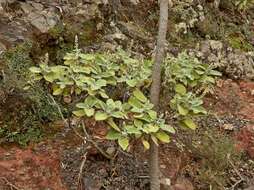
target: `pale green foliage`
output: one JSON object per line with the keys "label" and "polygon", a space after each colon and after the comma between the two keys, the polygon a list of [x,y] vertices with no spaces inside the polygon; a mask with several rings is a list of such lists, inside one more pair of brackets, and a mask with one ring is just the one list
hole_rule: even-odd
{"label": "pale green foliage", "polygon": [[187,127],[192,129],[196,129],[196,125],[192,119],[195,116],[202,114],[206,114],[206,110],[202,107],[203,103],[202,99],[205,94],[210,91],[210,88],[214,85],[216,76],[221,76],[221,73],[215,70],[211,66],[202,63],[194,57],[190,56],[185,52],[178,54],[178,57],[167,57],[165,65],[165,85],[169,85],[174,88],[175,95],[174,96],[170,103],[171,108],[177,112],[178,119],[181,126]]}
{"label": "pale green foliage", "polygon": [[253,0],[236,0],[235,2],[235,6],[236,5],[238,9],[242,11],[243,9],[243,11],[248,9],[248,8],[252,6],[253,8],[254,2]]}
{"label": "pale green foliage", "polygon": [[115,54],[87,54],[81,53],[77,50],[72,53],[68,53],[64,58],[65,60],[64,65],[49,66],[45,63],[39,65],[39,67],[31,67],[30,70],[33,74],[33,80],[40,80],[43,78],[47,81],[53,84],[53,95],[61,95],[59,94],[68,95],[74,93],[78,95],[82,92],[87,92],[89,95],[94,96],[99,94],[103,98],[108,98],[105,91],[105,87],[111,86],[115,86],[119,83],[126,83],[130,87],[141,86],[147,82],[149,84],[149,78],[151,74],[151,62],[147,61],[137,60],[130,57],[125,52],[121,51]]}
{"label": "pale green foliage", "polygon": [[[150,134],[155,142],[159,140],[163,142],[169,142],[169,137],[167,133],[174,133],[174,129],[170,126],[165,124],[165,120],[157,116],[157,112],[153,111],[153,106],[144,94],[138,89],[150,85],[151,70],[152,62],[148,60],[141,60],[132,58],[125,52],[121,50],[113,54],[85,54],[76,49],[73,53],[68,53],[65,57],[64,65],[49,66],[47,63],[40,64],[39,67],[31,67],[30,70],[33,74],[32,76],[33,80],[39,80],[43,79],[52,84],[53,95],[61,95],[65,96],[74,95],[87,95],[83,101],[76,104],[77,109],[72,113],[79,117],[92,117],[98,122],[103,122],[107,123],[110,129],[107,138],[111,140],[117,140],[120,146],[125,150],[128,148],[130,139],[135,138],[141,139],[145,148],[149,148],[148,138]],[[132,94],[127,100],[117,96],[118,100],[113,100],[108,92],[112,87],[116,87],[120,85],[124,86],[125,94]]]}
{"label": "pale green foliage", "polygon": [[[109,131],[106,138],[110,140],[116,140],[124,151],[128,148],[130,140],[135,138],[140,139],[147,150],[150,146],[148,141],[150,137],[157,145],[159,141],[166,143],[170,141],[169,133],[174,133],[175,131],[173,127],[165,123],[165,119],[153,110],[153,105],[146,96],[140,89],[146,90],[146,87],[150,86],[151,82],[152,62],[148,60],[135,59],[122,50],[110,54],[108,53],[98,54],[100,53],[86,54],[82,53],[77,49],[73,52],[67,54],[64,59],[65,61],[63,65],[58,65],[50,66],[46,63],[39,64],[39,67],[31,67],[30,70],[33,74],[32,76],[33,80],[39,80],[43,79],[52,84],[53,95],[74,96],[85,96],[84,100],[76,104],[76,110],[72,113],[78,117],[89,117],[98,122],[108,123]],[[219,73],[202,64],[195,59],[190,57],[183,53],[177,58],[171,58],[166,60],[165,73],[165,82],[174,85],[175,96],[171,101],[171,107],[177,110],[182,124],[192,129],[197,127],[190,117],[193,115],[207,113],[202,106],[203,103],[201,97],[196,97],[194,93],[188,92],[190,86],[193,88],[214,83],[213,75],[219,75]],[[119,85],[128,97],[111,97],[112,89],[118,90]]]}

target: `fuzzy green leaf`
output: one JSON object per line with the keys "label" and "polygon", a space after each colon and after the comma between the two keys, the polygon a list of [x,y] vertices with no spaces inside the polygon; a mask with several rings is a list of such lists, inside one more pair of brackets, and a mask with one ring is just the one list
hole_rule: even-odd
{"label": "fuzzy green leaf", "polygon": [[86,115],[87,114],[83,111],[85,110],[76,110],[78,111],[73,111],[73,114],[77,116],[77,117],[81,117]]}
{"label": "fuzzy green leaf", "polygon": [[143,145],[145,148],[145,149],[149,150],[147,149],[150,149],[150,145],[148,141],[143,139],[142,141]]}
{"label": "fuzzy green leaf", "polygon": [[57,96],[58,95],[62,94],[63,93],[63,89],[59,88],[53,90],[53,95]]}
{"label": "fuzzy green leaf", "polygon": [[135,126],[131,125],[126,125],[125,128],[128,134],[141,134],[141,133]]}
{"label": "fuzzy green leaf", "polygon": [[154,110],[149,110],[148,113],[152,120],[155,120],[157,117],[157,112],[153,111]]}
{"label": "fuzzy green leaf", "polygon": [[129,144],[129,139],[125,137],[121,137],[119,138],[118,139],[118,143],[123,150],[126,150],[128,148]]}
{"label": "fuzzy green leaf", "polygon": [[94,115],[95,111],[93,108],[84,108],[84,111],[88,117],[90,117]]}
{"label": "fuzzy green leaf", "polygon": [[169,137],[165,132],[161,131],[159,133],[158,131],[155,135],[161,142],[168,143],[170,142],[170,138]]}
{"label": "fuzzy green leaf", "polygon": [[164,131],[174,134],[175,134],[175,130],[173,126],[172,128],[172,126],[167,124],[164,124],[159,127]]}
{"label": "fuzzy green leaf", "polygon": [[180,84],[176,84],[175,89],[175,91],[179,94],[183,95],[186,94],[186,89],[184,85]]}
{"label": "fuzzy green leaf", "polygon": [[177,107],[179,114],[184,116],[187,115],[189,111],[187,110],[189,109],[186,109],[179,104],[178,103]]}
{"label": "fuzzy green leaf", "polygon": [[194,130],[198,127],[197,126],[193,121],[192,119],[188,118],[186,119],[184,119],[183,122],[187,127],[193,130]]}
{"label": "fuzzy green leaf", "polygon": [[96,112],[95,116],[95,120],[97,121],[101,121],[105,120],[109,117],[107,113],[103,112]]}
{"label": "fuzzy green leaf", "polygon": [[112,118],[111,118],[107,120],[107,122],[110,126],[111,127],[117,131],[121,132],[119,131],[121,131]]}
{"label": "fuzzy green leaf", "polygon": [[120,138],[121,137],[121,133],[118,132],[114,130],[109,130],[109,131],[106,136],[106,139],[111,140],[116,140]]}
{"label": "fuzzy green leaf", "polygon": [[31,67],[29,68],[30,72],[35,73],[41,73],[41,69],[38,67]]}
{"label": "fuzzy green leaf", "polygon": [[143,93],[138,89],[136,89],[133,93],[133,94],[139,101],[143,102],[143,103],[147,101],[147,99]]}

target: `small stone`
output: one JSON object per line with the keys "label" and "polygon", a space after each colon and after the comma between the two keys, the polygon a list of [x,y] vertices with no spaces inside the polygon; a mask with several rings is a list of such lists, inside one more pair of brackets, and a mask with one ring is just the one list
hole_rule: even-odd
{"label": "small stone", "polygon": [[34,2],[31,2],[32,5],[36,10],[41,11],[42,11],[44,7],[43,6],[42,4]]}
{"label": "small stone", "polygon": [[160,181],[160,183],[164,186],[171,186],[171,180],[168,178],[162,178]]}
{"label": "small stone", "polygon": [[225,124],[221,127],[226,130],[230,130],[230,131],[234,129],[234,126],[231,124]]}
{"label": "small stone", "polygon": [[28,14],[34,11],[34,8],[28,3],[21,3],[21,5],[20,5],[23,12],[27,14]]}
{"label": "small stone", "polygon": [[97,31],[101,31],[103,28],[103,24],[102,23],[98,23],[96,27]]}
{"label": "small stone", "polygon": [[109,147],[108,149],[107,147],[106,153],[111,156],[115,153],[116,149],[113,147]]}
{"label": "small stone", "polygon": [[0,42],[0,56],[3,52],[4,54],[4,50],[5,52],[7,48],[6,47],[3,43]]}
{"label": "small stone", "polygon": [[188,179],[184,178],[180,177],[182,178],[178,178],[176,183],[173,187],[172,189],[175,190],[194,190],[194,188],[192,184]]}

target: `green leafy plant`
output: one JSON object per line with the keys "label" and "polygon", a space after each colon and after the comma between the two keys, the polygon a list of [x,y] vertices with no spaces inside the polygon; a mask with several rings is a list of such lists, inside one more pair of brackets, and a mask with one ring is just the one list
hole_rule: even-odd
{"label": "green leafy plant", "polygon": [[[82,118],[91,117],[97,122],[103,122],[107,124],[109,128],[106,138],[110,140],[116,140],[123,150],[128,149],[131,139],[139,139],[147,150],[150,146],[149,141],[150,137],[157,145],[159,141],[167,143],[171,140],[169,135],[175,132],[174,128],[166,123],[163,116],[153,110],[154,106],[145,95],[146,89],[151,83],[151,72],[152,62],[148,60],[135,59],[122,50],[119,50],[115,53],[95,53],[91,54],[81,53],[77,47],[72,53],[66,54],[63,65],[56,65],[50,66],[45,62],[36,67],[31,67],[32,81],[38,81],[42,79],[50,84],[53,95],[60,96],[83,97],[83,100],[78,102],[73,113],[77,117]],[[165,82],[170,85],[173,84],[175,95],[170,102],[171,107],[177,111],[181,124],[186,126],[192,129],[196,129],[196,124],[191,120],[192,116],[207,113],[202,106],[202,96],[198,97],[194,92],[186,92],[214,83],[214,76],[219,76],[218,72],[190,57],[183,53],[177,58],[169,58],[166,60],[165,73]],[[117,90],[121,86],[126,96],[111,97],[112,91]]]}
{"label": "green leafy plant", "polygon": [[209,189],[209,187],[213,189],[221,189],[230,184],[230,179],[233,174],[230,171],[234,170],[231,163],[234,163],[237,168],[242,154],[243,153],[236,151],[234,139],[213,129],[202,129],[199,133],[199,135],[196,135],[193,140],[193,146],[192,150],[196,158],[196,159],[200,159],[200,165],[196,168],[197,172],[194,177],[195,181],[199,184],[201,189]]}
{"label": "green leafy plant", "polygon": [[48,94],[43,85],[39,84],[34,85],[29,91],[24,91],[24,87],[26,86],[29,79],[29,69],[33,64],[33,60],[31,56],[33,47],[33,44],[29,42],[24,42],[8,50],[2,54],[0,58],[5,64],[1,65],[1,72],[2,80],[0,80],[0,90],[5,95],[0,102],[1,111],[0,117],[2,122],[0,128],[0,143],[13,142],[23,146],[35,141],[40,140],[44,132],[41,128],[41,124],[46,121],[50,121],[59,118],[55,108],[50,103],[48,99]]}
{"label": "green leafy plant", "polygon": [[[32,81],[38,81],[42,79],[51,84],[53,95],[71,96],[84,95],[85,97],[83,101],[76,104],[76,109],[72,113],[78,117],[92,117],[95,121],[107,123],[110,129],[107,138],[113,140],[117,140],[120,146],[125,150],[128,148],[130,139],[139,138],[147,150],[149,146],[148,138],[150,134],[153,140],[158,144],[158,140],[165,142],[169,142],[169,137],[167,133],[174,133],[173,127],[165,124],[165,120],[157,115],[153,110],[153,106],[147,98],[139,88],[144,88],[150,84],[151,68],[151,61],[147,60],[140,60],[132,58],[125,52],[121,50],[113,54],[106,53],[102,54],[97,53],[93,54],[85,54],[76,49],[75,51],[66,55],[64,64],[51,66],[45,62],[36,67],[31,67],[30,70],[32,74]],[[125,94],[131,94],[130,98],[117,97],[117,100],[114,100],[108,95],[111,88],[121,85],[125,88]]]}
{"label": "green leafy plant", "polygon": [[165,77],[164,82],[165,86],[169,85],[174,93],[174,95],[170,102],[170,107],[176,111],[178,120],[180,125],[186,127],[193,129],[197,127],[193,120],[194,117],[203,114],[207,113],[203,106],[202,107],[203,103],[202,99],[205,94],[211,91],[211,89],[215,82],[215,77],[221,76],[221,73],[215,70],[210,66],[206,64],[201,63],[197,58],[190,56],[185,52],[178,54],[178,57],[168,57],[165,62]]}
{"label": "green leafy plant", "polygon": [[238,9],[242,11],[243,10],[244,11],[248,9],[250,7],[254,5],[254,1],[252,0],[236,0],[235,5],[235,7],[236,5]]}

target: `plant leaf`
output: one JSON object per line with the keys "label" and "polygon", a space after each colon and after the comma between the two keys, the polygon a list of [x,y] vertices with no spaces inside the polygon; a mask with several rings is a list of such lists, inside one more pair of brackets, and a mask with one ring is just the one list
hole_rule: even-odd
{"label": "plant leaf", "polygon": [[132,125],[126,125],[125,128],[128,134],[141,134],[140,130],[137,130],[139,129]]}
{"label": "plant leaf", "polygon": [[158,146],[159,145],[158,142],[157,138],[153,135],[151,135],[151,138],[154,143]]}
{"label": "plant leaf", "polygon": [[30,72],[35,73],[41,73],[41,69],[38,67],[31,67],[29,68]]}
{"label": "plant leaf", "polygon": [[188,118],[186,119],[184,119],[183,122],[187,127],[193,130],[195,130],[197,127],[195,123],[194,123],[192,119]]}
{"label": "plant leaf", "polygon": [[152,110],[149,110],[148,113],[152,120],[155,120],[157,117],[157,112]]}
{"label": "plant leaf", "polygon": [[180,84],[176,84],[175,89],[175,91],[179,94],[183,95],[186,94],[186,89],[184,85]]}
{"label": "plant leaf", "polygon": [[106,139],[111,140],[116,140],[120,138],[121,137],[121,133],[118,132],[114,130],[109,130],[109,131],[106,136]]}
{"label": "plant leaf", "polygon": [[175,134],[175,130],[173,126],[172,128],[172,126],[167,124],[163,124],[160,128],[164,131],[174,134]]}
{"label": "plant leaf", "polygon": [[188,114],[189,110],[187,109],[186,109],[179,104],[177,106],[179,114],[181,115],[185,115],[184,116]]}
{"label": "plant leaf", "polygon": [[110,126],[111,127],[117,131],[121,132],[119,131],[121,131],[112,118],[111,118],[107,120],[107,122]]}
{"label": "plant leaf", "polygon": [[143,103],[147,101],[147,99],[143,93],[138,89],[136,89],[133,93],[133,94],[139,101],[143,102]]}
{"label": "plant leaf", "polygon": [[123,150],[126,150],[128,148],[129,144],[129,139],[125,137],[121,137],[119,138],[118,139],[118,143]]}
{"label": "plant leaf", "polygon": [[155,135],[160,141],[165,143],[169,143],[170,141],[169,135],[168,135],[164,132],[162,131],[160,131],[155,134]]}
{"label": "plant leaf", "polygon": [[86,115],[87,114],[83,111],[85,110],[75,110],[77,111],[73,111],[73,114],[77,116],[77,117],[81,117]]}
{"label": "plant leaf", "polygon": [[143,139],[142,142],[146,150],[147,148],[147,150],[150,149],[150,145],[148,141]]}
{"label": "plant leaf", "polygon": [[159,130],[159,126],[153,124],[149,124],[145,127],[147,131],[151,133],[155,133]]}
{"label": "plant leaf", "polygon": [[101,121],[105,120],[109,117],[107,113],[103,112],[96,112],[95,116],[95,120],[97,121]]}
{"label": "plant leaf", "polygon": [[87,116],[90,117],[94,115],[95,111],[93,108],[84,108],[84,110]]}
{"label": "plant leaf", "polygon": [[53,90],[53,95],[57,96],[58,95],[62,94],[63,90],[62,88],[58,88]]}

